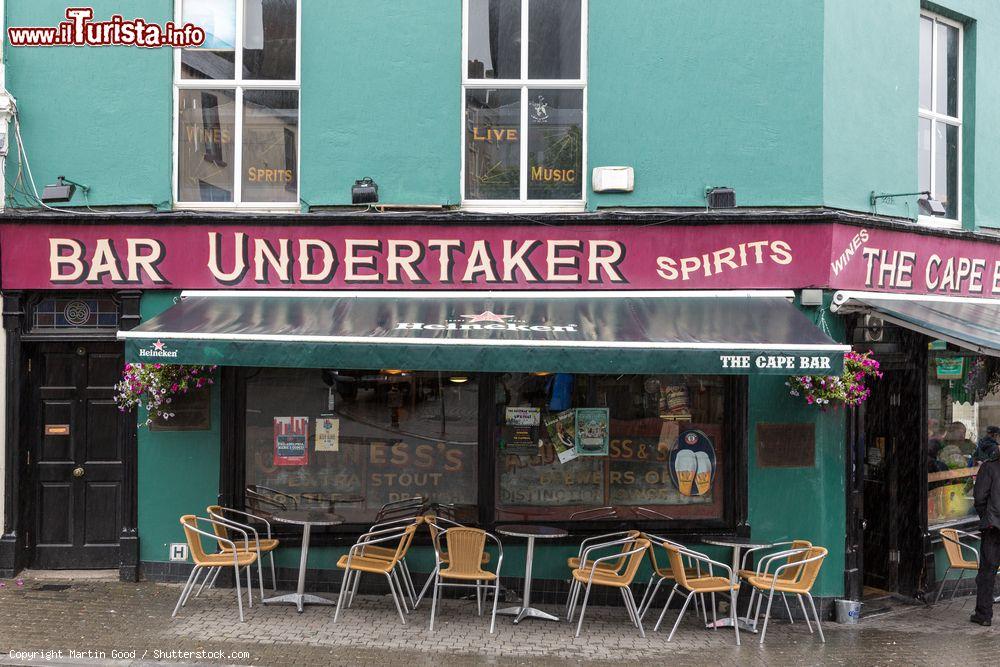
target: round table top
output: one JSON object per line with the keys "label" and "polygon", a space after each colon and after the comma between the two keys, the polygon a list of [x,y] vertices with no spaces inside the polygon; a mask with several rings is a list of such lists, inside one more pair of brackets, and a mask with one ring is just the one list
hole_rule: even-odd
{"label": "round table top", "polygon": [[545,539],[554,539],[568,536],[568,531],[560,528],[536,525],[506,525],[496,527],[496,532],[506,536],[521,537],[531,537]]}
{"label": "round table top", "polygon": [[746,537],[732,536],[734,537],[705,537],[701,538],[702,542],[709,545],[739,548],[752,547],[752,548],[773,546],[771,542],[763,542]]}
{"label": "round table top", "polygon": [[299,509],[301,510],[290,510],[277,512],[271,515],[274,521],[291,524],[302,525],[308,524],[313,525],[338,525],[344,523],[344,517],[321,510]]}

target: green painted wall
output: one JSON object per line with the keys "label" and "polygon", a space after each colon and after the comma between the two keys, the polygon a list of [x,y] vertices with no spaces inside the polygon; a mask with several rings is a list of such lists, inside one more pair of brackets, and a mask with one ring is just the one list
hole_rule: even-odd
{"label": "green painted wall", "polygon": [[378,184],[381,203],[458,204],[460,197],[459,187],[461,150],[461,2],[457,0],[375,0],[361,4],[350,2],[304,2],[302,21],[302,173],[301,196],[304,206],[351,204],[350,187],[355,179],[371,175]]}
{"label": "green painted wall", "polygon": [[823,4],[815,1],[764,2],[677,0],[591,0],[589,42],[589,165],[632,165],[635,169],[635,193],[588,195],[588,207],[619,206],[704,206],[705,186],[726,185],[735,187],[739,206],[818,205],[822,202],[822,47]]}
{"label": "green painted wall", "polygon": [[[127,47],[60,47],[56,48],[8,47],[4,38],[7,88],[17,100],[25,146],[38,191],[61,175],[89,186],[90,205],[151,205],[169,208],[171,197],[171,156],[172,62],[171,49],[146,49]],[[65,9],[74,3],[52,0],[18,0],[6,2],[6,26],[53,26],[65,18]],[[161,23],[172,19],[171,3],[160,0],[95,0],[81,5],[94,7],[95,18],[106,20],[113,12]],[[18,169],[12,125],[7,171],[8,182],[13,183]],[[83,193],[78,190],[71,205],[84,205]],[[18,195],[18,205],[26,205],[27,199]]]}
{"label": "green painted wall", "polygon": [[[181,514],[191,513],[205,516],[205,507],[218,501],[220,461],[220,427],[219,392],[216,385],[212,392],[212,411],[211,430],[205,431],[155,432],[141,426],[138,431],[138,524],[140,543],[140,561],[168,561],[168,544],[185,540],[179,522]],[[141,300],[141,315],[144,320],[153,317],[172,305],[177,292],[152,292],[146,291]],[[140,421],[146,417],[140,414]]]}

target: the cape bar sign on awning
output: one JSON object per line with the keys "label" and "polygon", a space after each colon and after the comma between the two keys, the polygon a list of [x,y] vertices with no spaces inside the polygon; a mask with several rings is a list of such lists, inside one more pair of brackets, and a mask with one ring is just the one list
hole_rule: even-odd
{"label": "the cape bar sign on awning", "polygon": [[766,289],[802,287],[1000,297],[1000,244],[832,223],[616,226],[465,225],[460,223],[427,225],[267,225],[255,226],[188,224],[110,225],[13,223],[0,225],[0,286],[4,289],[82,289],[134,287],[145,289],[417,289],[657,289]]}

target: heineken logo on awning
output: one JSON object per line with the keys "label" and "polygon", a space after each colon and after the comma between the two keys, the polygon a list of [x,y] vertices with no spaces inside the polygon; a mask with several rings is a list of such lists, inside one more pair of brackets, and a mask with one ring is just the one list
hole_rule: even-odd
{"label": "heineken logo on awning", "polygon": [[178,356],[178,349],[166,349],[166,344],[158,339],[148,348],[140,348],[138,351],[138,357],[175,358]]}
{"label": "heineken logo on awning", "polygon": [[578,333],[578,324],[563,324],[559,325],[533,324],[525,320],[520,320],[511,315],[495,313],[489,310],[476,314],[462,314],[459,319],[449,319],[442,323],[400,322],[396,324],[395,330],[402,331],[438,330],[449,331],[496,331]]}

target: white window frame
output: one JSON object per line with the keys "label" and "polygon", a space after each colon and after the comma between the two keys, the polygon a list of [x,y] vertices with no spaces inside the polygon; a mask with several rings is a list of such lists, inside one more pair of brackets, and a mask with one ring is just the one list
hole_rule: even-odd
{"label": "white window frame", "polygon": [[[299,212],[301,205],[301,110],[302,106],[301,79],[301,17],[303,0],[296,0],[296,40],[295,71],[293,80],[270,80],[242,79],[245,0],[235,0],[237,4],[234,79],[181,79],[181,62],[182,48],[173,49],[174,65],[173,90],[172,195],[175,209],[198,210],[245,210],[267,212]],[[201,90],[218,89],[235,90],[234,143],[234,165],[233,202],[195,202],[179,200],[179,94],[181,90]],[[298,92],[298,129],[296,133],[296,193],[294,202],[242,202],[243,146],[242,142],[244,109],[243,104],[244,89],[259,90],[293,90]],[[174,0],[175,23],[181,26],[183,0]]]}
{"label": "white window frame", "polygon": [[956,28],[958,32],[957,65],[957,117],[926,109],[918,105],[918,118],[931,121],[930,152],[930,189],[932,194],[938,192],[936,185],[936,162],[938,143],[935,136],[934,127],[935,122],[942,122],[957,128],[957,191],[956,218],[943,218],[918,214],[918,223],[929,226],[947,228],[960,228],[962,223],[963,185],[963,132],[964,74],[964,28],[963,24],[934,13],[921,11],[920,17],[929,19],[934,22],[931,39],[931,105],[936,104],[938,89],[938,38],[937,23]]}
{"label": "white window frame", "polygon": [[[472,79],[468,78],[469,16],[469,0],[463,0],[462,45],[462,85],[460,105],[461,158],[460,173],[461,205],[464,210],[500,213],[509,212],[579,212],[585,210],[588,187],[587,171],[588,117],[587,57],[588,17],[588,0],[581,0],[581,30],[580,79],[529,79],[528,74],[529,12],[530,0],[521,0],[521,50],[520,55],[521,77],[517,79]],[[520,198],[515,200],[466,199],[466,157],[467,153],[466,102],[466,90],[495,89],[521,89],[519,138],[520,158]],[[528,199],[528,88],[570,89],[582,91],[582,137],[580,178],[581,194],[579,199]]]}

